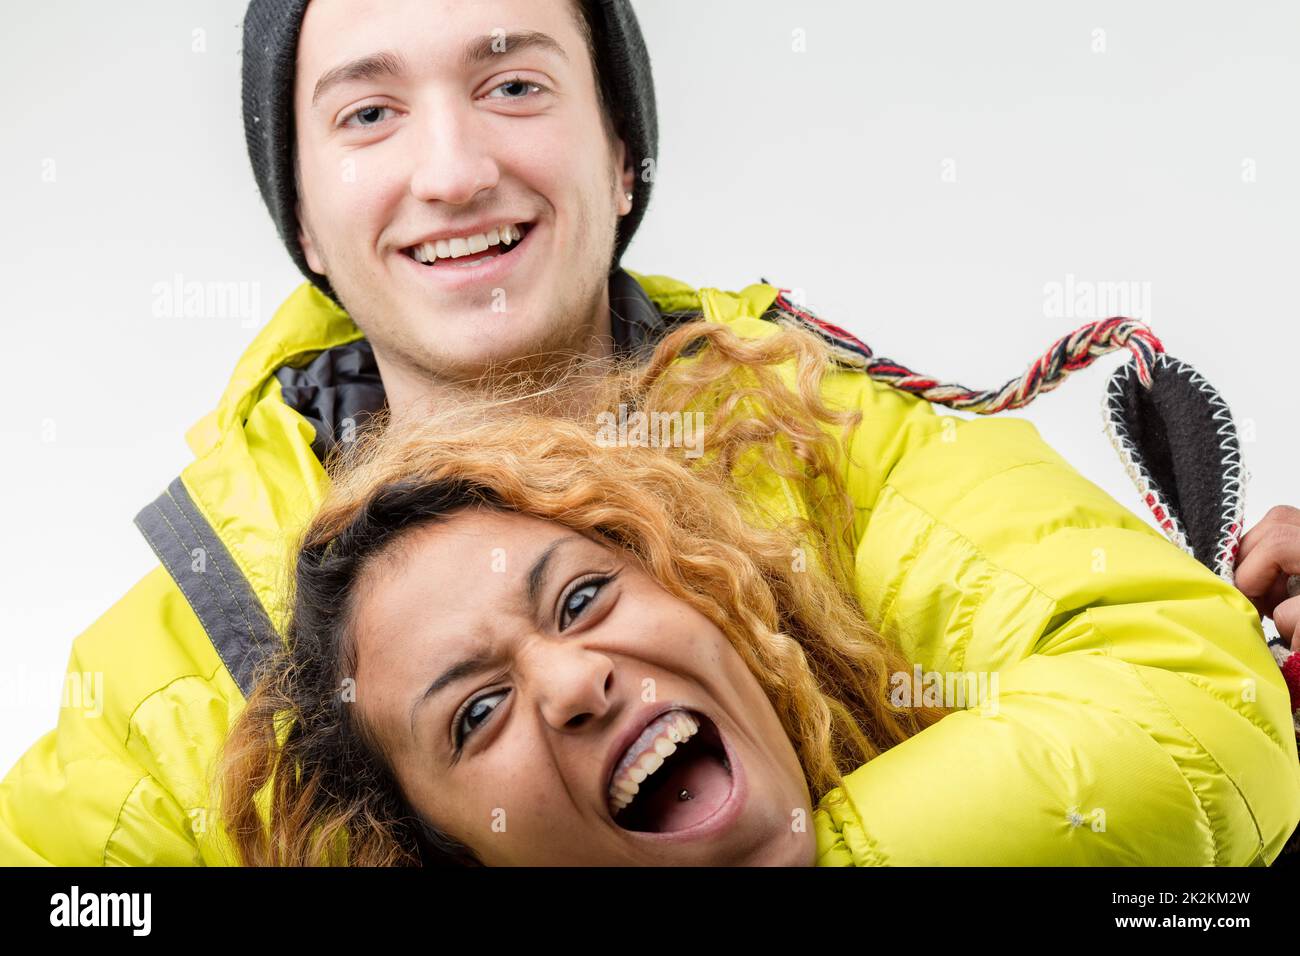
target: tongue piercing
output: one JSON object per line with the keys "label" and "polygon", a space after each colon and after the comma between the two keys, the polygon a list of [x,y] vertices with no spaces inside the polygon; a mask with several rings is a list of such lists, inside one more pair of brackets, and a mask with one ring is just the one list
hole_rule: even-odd
{"label": "tongue piercing", "polygon": [[[666,759],[676,752],[679,745],[691,739],[700,729],[698,722],[684,712],[670,711],[653,721],[629,749],[622,762],[624,768],[616,773],[609,788],[610,812],[615,813],[629,805],[640,791],[640,785],[663,765]],[[683,787],[678,794],[679,801],[694,800],[694,795]],[[627,763],[629,755],[640,751],[640,757],[632,763]]]}

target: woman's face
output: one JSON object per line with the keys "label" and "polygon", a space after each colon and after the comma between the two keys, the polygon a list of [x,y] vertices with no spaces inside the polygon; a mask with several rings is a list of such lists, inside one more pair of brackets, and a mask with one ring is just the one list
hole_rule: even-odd
{"label": "woman's face", "polygon": [[[809,795],[796,753],[761,687],[719,629],[692,607],[670,595],[630,557],[560,525],[522,515],[475,508],[414,531],[361,575],[356,619],[356,705],[386,751],[408,801],[430,824],[471,848],[486,865],[810,865],[816,856]],[[632,783],[639,791],[621,809]]]}

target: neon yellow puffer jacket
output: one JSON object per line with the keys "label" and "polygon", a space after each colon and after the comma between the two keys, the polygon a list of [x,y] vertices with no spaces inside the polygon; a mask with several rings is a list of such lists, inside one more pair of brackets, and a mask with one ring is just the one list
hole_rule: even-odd
{"label": "neon yellow puffer jacket", "polygon": [[[859,593],[867,615],[921,667],[919,686],[932,687],[931,674],[997,675],[996,695],[980,709],[962,709],[845,777],[848,802],[835,808],[822,799],[812,815],[821,865],[1263,864],[1273,861],[1300,818],[1300,777],[1286,689],[1264,641],[1258,616],[1247,599],[1073,470],[1021,419],[958,420],[847,368],[829,378],[827,399],[864,412],[844,470],[859,510],[854,533]],[[246,352],[217,408],[186,436],[196,459],[138,522],[164,561],[74,642],[68,668],[72,679],[103,673],[103,711],[65,705],[56,729],[37,741],[0,783],[0,864],[221,864],[232,858],[211,804],[212,757],[243,703],[252,666],[282,621],[289,546],[326,491],[312,424],[284,400],[276,373],[361,337],[350,318],[308,284],[288,299]],[[777,290],[762,283],[731,293],[633,273],[660,311],[700,310],[746,335],[771,334],[765,314]],[[786,483],[769,476],[753,483],[753,500],[776,514],[807,511]]]}

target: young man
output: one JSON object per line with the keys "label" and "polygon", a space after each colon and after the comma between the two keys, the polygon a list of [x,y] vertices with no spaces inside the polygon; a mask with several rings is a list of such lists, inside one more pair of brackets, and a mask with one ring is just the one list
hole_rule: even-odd
{"label": "young man", "polygon": [[[386,403],[397,416],[414,413],[452,382],[490,387],[497,371],[537,370],[559,354],[644,355],[671,322],[698,313],[759,335],[778,291],[760,283],[734,294],[626,272],[618,264],[647,206],[657,150],[653,83],[640,31],[627,0],[253,0],[245,17],[244,106],[249,155],[264,198],[292,257],[310,281],[290,296],[241,359],[217,408],[186,435],[196,459],[136,520],[162,562],[73,644],[69,677],[104,674],[100,711],[70,705],[0,784],[0,863],[189,865],[230,860],[208,787],[217,750],[282,622],[287,549],[327,489],[321,459]],[[1214,819],[1168,837],[1191,862],[1271,861],[1300,815],[1300,770],[1287,742],[1285,693],[1247,602],[1066,468],[1024,422],[966,422],[959,442],[942,441],[929,405],[867,382],[858,384],[868,415],[854,447],[872,467],[860,473],[863,559],[895,598],[872,613],[912,619],[915,658],[933,666],[956,646],[968,670],[981,661],[1022,675],[999,723],[948,719],[895,751],[912,788],[862,786],[854,801],[872,810],[874,850],[894,862],[925,862],[947,845],[978,857],[985,850],[972,831],[1004,839],[1017,820],[1044,819],[1059,802],[1060,830],[1024,846],[1061,839],[1061,859],[1083,862],[1148,837],[1126,829],[1121,808],[1161,787],[1176,820]],[[845,842],[841,833],[863,822],[818,817],[818,863],[868,862],[868,840]],[[999,526],[982,525],[974,500],[921,482],[953,475],[1003,493]],[[1094,550],[1103,533],[1124,592],[1112,598],[1070,562]],[[1100,780],[1060,778],[1061,793],[1045,785],[1052,758],[1028,759],[1064,742],[1074,760],[1093,760]],[[984,821],[973,831],[938,811],[926,828],[897,811],[920,800],[961,803]],[[1067,803],[1111,813],[1110,844],[1079,836]],[[1076,647],[1103,620],[1109,652],[1039,657],[1042,646]],[[959,794],[949,794],[952,763],[982,760]],[[1205,658],[1197,623],[1213,642],[1214,672],[1183,680]],[[1260,685],[1249,701],[1232,697],[1241,679]],[[1124,642],[1140,638],[1139,664],[1124,659]],[[1017,526],[1029,498],[1044,510]],[[1095,510],[1060,503],[1078,493]],[[962,560],[966,577],[943,577]]]}

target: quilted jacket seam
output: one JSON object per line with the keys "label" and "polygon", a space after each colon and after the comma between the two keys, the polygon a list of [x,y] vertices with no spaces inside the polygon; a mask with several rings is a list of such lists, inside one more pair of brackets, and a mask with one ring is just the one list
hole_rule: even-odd
{"label": "quilted jacket seam", "polygon": [[[941,527],[966,546],[989,570],[975,588],[971,596],[972,614],[968,621],[972,623],[982,604],[981,595],[987,595],[998,573],[1007,575],[1055,607],[1059,602],[1036,585],[988,556],[977,544],[927,509],[904,494],[896,486],[888,485],[889,491],[924,516],[928,522],[927,530],[919,539],[917,547],[912,549],[898,563],[906,565],[902,573],[896,576],[887,596],[887,604],[882,606],[881,620],[887,619],[908,576],[915,567],[918,555],[925,549],[936,527]],[[971,626],[966,626],[964,635],[948,650],[950,658],[964,663],[968,643],[973,635]],[[997,474],[1004,474],[1018,465]]]}
{"label": "quilted jacket seam", "polygon": [[152,779],[152,775],[146,772],[133,784],[124,797],[115,816],[113,824],[105,839],[100,866],[107,867],[108,848],[112,844],[117,833],[121,827],[121,818],[127,804],[135,793],[145,781]]}
{"label": "quilted jacket seam", "polygon": [[[1204,754],[1220,774],[1232,784],[1233,790],[1248,812],[1256,833],[1257,856],[1263,850],[1262,835],[1252,807],[1243,795],[1237,782],[1221,765],[1193,732],[1182,723],[1162,695],[1145,680],[1140,667],[1130,662],[1125,662],[1145,689],[1162,708],[1170,719],[1187,738],[1193,742],[1199,753]],[[1220,836],[1211,819],[1201,796],[1183,768],[1171,754],[1170,758],[1192,794],[1207,828],[1211,835],[1214,865],[1219,866],[1224,854]],[[1097,623],[1089,610],[1084,612],[1088,625],[1099,633],[1105,633],[1105,629]],[[1165,671],[1180,676],[1177,671]]]}
{"label": "quilted jacket seam", "polygon": [[[123,740],[123,748],[130,757],[129,742],[137,713],[145,704],[177,682],[197,678],[211,684],[217,673],[225,664],[221,663],[214,668],[210,675],[206,677],[201,673],[190,673],[174,677],[139,700],[133,708],[127,722],[127,732]],[[174,793],[168,788],[149,771],[145,771],[132,787],[123,801],[105,842],[103,857],[106,865],[108,847],[113,841],[121,825],[121,815],[129,799],[145,780],[154,780],[165,793],[180,806]]]}

